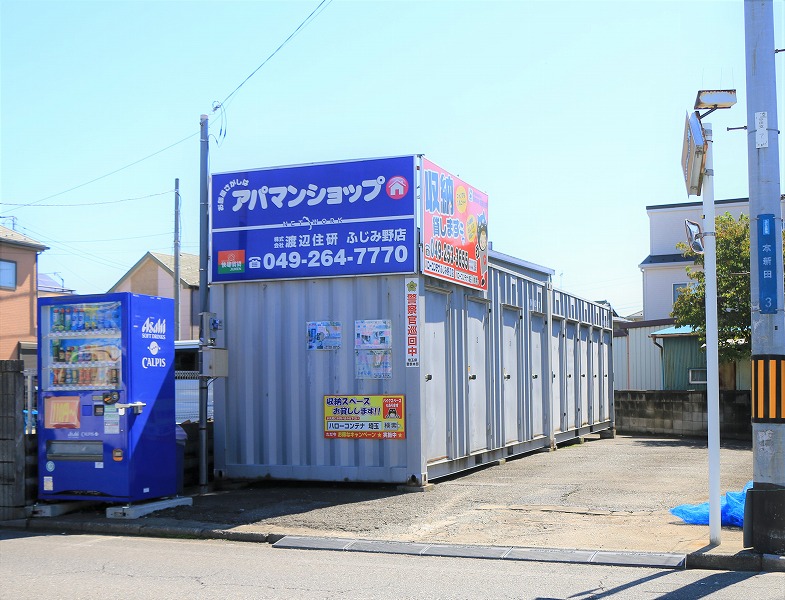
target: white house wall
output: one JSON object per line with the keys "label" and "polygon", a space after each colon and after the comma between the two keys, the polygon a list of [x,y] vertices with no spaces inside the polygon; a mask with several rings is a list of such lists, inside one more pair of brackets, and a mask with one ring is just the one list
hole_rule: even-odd
{"label": "white house wall", "polygon": [[[686,241],[685,220],[688,219],[699,223],[703,228],[702,205],[698,202],[691,202],[680,205],[651,206],[647,208],[650,230],[650,256],[657,256],[679,254],[677,244]],[[651,264],[643,266],[644,319],[649,320],[668,318],[672,310],[673,284],[689,281],[684,270],[688,263],[666,265]],[[737,220],[741,214],[748,214],[750,204],[745,199],[738,201],[718,201],[715,205],[715,211],[718,216],[728,212]]]}
{"label": "white house wall", "polygon": [[665,319],[670,318],[673,306],[673,285],[678,284],[687,284],[691,281],[686,272],[686,267],[693,263],[679,263],[674,264],[650,266],[643,271],[644,281],[644,320],[650,320]]}

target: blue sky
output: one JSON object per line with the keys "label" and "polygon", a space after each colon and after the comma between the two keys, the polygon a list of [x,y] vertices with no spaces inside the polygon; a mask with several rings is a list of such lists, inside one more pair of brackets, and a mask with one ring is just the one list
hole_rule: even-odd
{"label": "blue sky", "polygon": [[[642,309],[640,262],[649,254],[647,205],[701,200],[687,196],[679,166],[685,114],[700,89],[737,88],[740,103],[709,118],[714,128],[715,198],[748,197],[746,133],[726,130],[746,122],[743,1],[419,2],[333,0],[227,101],[222,111],[211,111],[271,55],[318,5],[319,1],[156,1],[50,2],[1,0],[0,5],[0,164],[0,222],[45,243],[50,248],[39,257],[40,268],[79,293],[104,293],[148,251],[173,252],[174,179],[179,177],[182,200],[182,251],[199,253],[199,116],[210,114],[210,172],[218,172],[321,161],[420,153],[489,195],[489,237],[495,250],[555,269],[555,286],[589,300],[608,299],[621,315]],[[774,4],[776,46],[782,48],[783,2]]]}

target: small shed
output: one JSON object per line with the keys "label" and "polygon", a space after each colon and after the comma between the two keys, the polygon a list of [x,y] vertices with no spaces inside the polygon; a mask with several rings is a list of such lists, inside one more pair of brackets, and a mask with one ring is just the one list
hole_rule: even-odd
{"label": "small shed", "polygon": [[[707,364],[705,345],[700,342],[698,333],[689,326],[673,326],[652,332],[650,336],[653,342],[660,350],[662,358],[662,390],[706,390]],[[724,390],[749,390],[751,386],[750,361],[736,361],[719,364],[719,389]]]}

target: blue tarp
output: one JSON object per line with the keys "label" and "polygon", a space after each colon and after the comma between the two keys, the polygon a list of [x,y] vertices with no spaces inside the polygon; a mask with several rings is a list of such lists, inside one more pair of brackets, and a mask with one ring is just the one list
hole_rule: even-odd
{"label": "blue tarp", "polygon": [[[752,481],[749,481],[740,492],[727,492],[721,499],[721,525],[728,526],[743,527],[744,513],[746,494],[747,490],[752,487]],[[705,525],[709,525],[709,502],[695,505],[683,504],[670,509],[671,514],[681,519],[688,524]]]}

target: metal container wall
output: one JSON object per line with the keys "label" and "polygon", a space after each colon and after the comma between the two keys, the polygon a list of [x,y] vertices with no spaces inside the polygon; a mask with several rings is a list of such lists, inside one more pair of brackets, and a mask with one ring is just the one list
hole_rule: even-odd
{"label": "metal container wall", "polygon": [[593,431],[597,426],[605,426],[612,418],[613,395],[612,390],[612,330],[611,313],[608,308],[573,297],[563,292],[553,290],[553,336],[555,361],[562,361],[564,369],[554,369],[554,382],[560,379],[559,388],[554,390],[554,398],[561,396],[561,402],[554,401],[554,431],[559,432],[568,432],[576,429]]}
{"label": "metal container wall", "polygon": [[[611,311],[607,308],[552,289],[549,284],[529,276],[527,268],[491,256],[487,294],[428,277],[419,277],[419,367],[406,367],[406,333],[405,276],[378,276],[214,285],[211,289],[211,308],[225,323],[217,343],[229,349],[230,377],[215,382],[216,470],[219,477],[371,481],[398,483],[431,479],[612,427]],[[394,440],[325,439],[323,396],[327,395],[404,394],[406,402],[406,439]],[[384,380],[355,379],[354,321],[381,318],[392,322],[392,377]],[[331,351],[309,351],[306,347],[306,323],[310,321],[339,321],[343,328],[342,348]]]}
{"label": "metal container wall", "polygon": [[[404,276],[339,278],[231,284],[211,288],[211,308],[224,319],[224,328],[218,342],[229,350],[229,377],[215,383],[216,443],[215,453],[217,474],[232,477],[268,477],[288,479],[329,480],[407,481],[407,452],[411,441],[419,439],[419,418],[407,419],[407,440],[324,439],[324,396],[328,394],[406,394],[409,407],[416,407],[416,397],[410,400],[406,379],[418,369],[407,369],[403,366],[405,333]],[[355,319],[388,319],[392,322],[393,362],[392,378],[384,380],[356,380],[354,366],[354,323]],[[343,325],[342,348],[336,351],[308,351],[306,347],[306,321],[340,321]]]}

